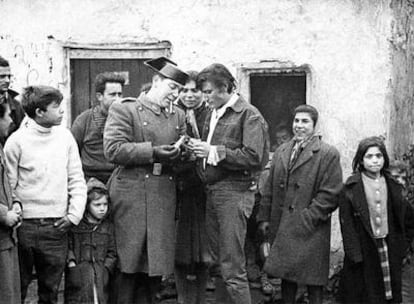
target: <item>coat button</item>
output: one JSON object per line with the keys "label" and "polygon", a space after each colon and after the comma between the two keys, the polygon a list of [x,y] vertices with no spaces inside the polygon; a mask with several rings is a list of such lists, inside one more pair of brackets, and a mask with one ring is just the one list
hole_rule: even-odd
{"label": "coat button", "polygon": [[149,178],[149,174],[147,174],[146,173],[145,178]]}
{"label": "coat button", "polygon": [[141,111],[144,109],[141,107],[137,108]]}
{"label": "coat button", "polygon": [[148,124],[145,120],[143,123],[144,126],[148,125]]}
{"label": "coat button", "polygon": [[297,189],[301,186],[297,183],[294,184],[296,185],[294,185],[296,189]]}
{"label": "coat button", "polygon": [[169,176],[169,180],[173,180],[173,177],[171,176]]}
{"label": "coat button", "polygon": [[295,209],[293,205],[290,205],[289,208],[289,212],[291,212],[291,214],[294,210]]}
{"label": "coat button", "polygon": [[284,183],[280,183],[279,186],[279,187],[283,189],[285,187]]}

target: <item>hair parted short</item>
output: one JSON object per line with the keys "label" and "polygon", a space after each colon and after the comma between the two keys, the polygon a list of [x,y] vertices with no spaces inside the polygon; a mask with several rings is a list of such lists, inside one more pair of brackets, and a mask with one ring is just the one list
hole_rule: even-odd
{"label": "hair parted short", "polygon": [[215,86],[218,88],[223,88],[221,87],[227,86],[227,93],[232,93],[236,87],[236,80],[227,68],[223,64],[215,63],[205,68],[198,74],[196,84],[197,82],[197,87],[201,88],[203,83],[207,81],[211,82]]}
{"label": "hair parted short", "polygon": [[368,149],[372,147],[378,147],[383,156],[384,160],[384,165],[380,172],[383,174],[388,170],[390,163],[388,153],[387,153],[383,138],[378,136],[373,136],[362,139],[361,142],[360,140],[357,150],[352,162],[353,173],[365,171],[363,164],[363,159]]}
{"label": "hair parted short", "polygon": [[22,106],[26,113],[30,118],[35,118],[36,114],[36,109],[40,109],[46,111],[47,106],[53,102],[60,104],[63,99],[63,95],[59,90],[49,86],[29,86],[23,89],[22,100]]}
{"label": "hair parted short", "polygon": [[103,94],[105,90],[106,86],[106,83],[118,83],[122,85],[120,86],[124,86],[126,80],[125,79],[121,74],[114,72],[105,72],[101,73],[96,76],[94,86],[95,84],[95,92]]}
{"label": "hair parted short", "polygon": [[304,104],[296,107],[294,111],[294,115],[295,117],[297,113],[308,113],[310,116],[314,124],[314,126],[316,126],[319,116],[319,114],[316,108],[310,105]]}

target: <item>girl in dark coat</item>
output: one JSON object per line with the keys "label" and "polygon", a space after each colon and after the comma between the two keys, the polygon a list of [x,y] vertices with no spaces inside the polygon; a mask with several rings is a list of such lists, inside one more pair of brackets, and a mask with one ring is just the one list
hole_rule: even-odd
{"label": "girl in dark coat", "polygon": [[340,195],[339,203],[340,207],[340,219],[345,255],[344,264],[340,282],[340,300],[344,303],[370,303],[374,304],[389,303],[398,303],[402,302],[401,293],[401,275],[402,261],[410,240],[414,235],[414,221],[413,212],[410,206],[402,197],[402,187],[386,173],[389,165],[389,159],[382,139],[378,137],[370,137],[361,141],[353,161],[354,174],[348,178]]}
{"label": "girl in dark coat", "polygon": [[94,178],[90,178],[87,184],[88,188],[88,194],[86,210],[84,217],[78,226],[73,227],[69,235],[69,243],[68,264],[65,273],[65,304],[85,304],[89,303],[98,304],[104,304],[108,303],[108,286],[109,276],[113,273],[117,259],[113,225],[108,218],[108,194],[107,189],[103,183]]}

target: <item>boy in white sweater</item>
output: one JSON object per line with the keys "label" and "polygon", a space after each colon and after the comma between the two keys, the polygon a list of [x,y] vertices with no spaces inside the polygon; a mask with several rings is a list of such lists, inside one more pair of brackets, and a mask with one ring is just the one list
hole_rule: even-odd
{"label": "boy in white sweater", "polygon": [[23,303],[31,280],[33,267],[35,267],[38,281],[38,289],[39,303],[57,303],[58,288],[63,274],[68,249],[67,232],[72,225],[77,225],[82,218],[86,202],[86,185],[76,142],[68,129],[59,126],[62,120],[63,114],[61,103],[63,96],[58,90],[47,86],[30,86],[25,89],[22,99],[22,105],[29,118],[6,142],[5,150],[8,174],[12,188],[13,201],[21,202],[23,209],[23,221],[18,231],[22,302]]}

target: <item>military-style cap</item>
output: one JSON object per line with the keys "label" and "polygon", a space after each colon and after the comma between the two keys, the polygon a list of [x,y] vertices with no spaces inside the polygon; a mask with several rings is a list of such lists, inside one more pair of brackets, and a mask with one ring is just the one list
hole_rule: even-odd
{"label": "military-style cap", "polygon": [[165,77],[173,80],[181,84],[181,85],[185,85],[188,79],[188,75],[184,72],[182,71],[178,68],[176,63],[165,57],[159,57],[159,58],[148,60],[144,62],[144,64],[152,69],[159,74]]}

